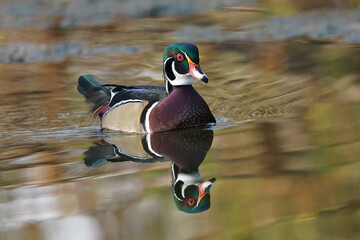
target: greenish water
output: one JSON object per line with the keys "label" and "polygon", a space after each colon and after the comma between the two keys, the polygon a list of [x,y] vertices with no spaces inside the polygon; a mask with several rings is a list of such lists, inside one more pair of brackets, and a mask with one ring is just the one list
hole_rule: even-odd
{"label": "greenish water", "polygon": [[[306,37],[273,42],[264,41],[256,42],[230,37],[223,38],[222,30],[228,34],[246,31],[240,26],[267,19],[272,14],[292,13],[290,4],[272,9],[268,4],[252,5],[254,11],[241,11],[224,7],[197,12],[187,15],[173,15],[171,9],[153,13],[156,17],[137,18],[136,11],[128,16],[112,16],[110,20],[86,23],[86,18],[71,18],[59,25],[35,25],[41,20],[24,11],[17,14],[29,16],[30,27],[20,21],[13,25],[10,20],[0,30],[0,121],[0,239],[278,239],[360,239],[360,69],[359,45],[340,41],[315,41]],[[97,119],[91,119],[86,102],[76,90],[77,79],[80,74],[95,74],[108,83],[162,85],[162,51],[169,44],[185,40],[190,41],[192,35],[199,48],[202,68],[209,77],[209,83],[194,86],[208,103],[218,122],[217,126],[203,130],[193,129],[185,133],[177,132],[149,137],[153,148],[160,149],[166,158],[150,156],[143,152],[145,136],[100,131]],[[195,171],[197,167],[203,180],[217,178],[210,191],[210,208],[198,214],[190,214],[179,211],[173,193],[171,170],[172,162]],[[138,157],[136,161],[113,156],[121,150]],[[101,161],[83,161],[90,153]],[[258,8],[270,11],[263,14]]]}

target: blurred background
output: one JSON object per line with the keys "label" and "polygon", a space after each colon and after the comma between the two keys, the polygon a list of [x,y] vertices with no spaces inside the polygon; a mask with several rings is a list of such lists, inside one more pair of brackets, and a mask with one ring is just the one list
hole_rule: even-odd
{"label": "blurred background", "polygon": [[[78,239],[252,239],[325,239],[329,240],[360,239],[360,0],[185,0],[181,1],[165,0],[0,0],[0,239]],[[101,133],[98,120],[91,118],[83,97],[76,91],[77,79],[81,74],[95,74],[106,83],[162,85],[162,51],[170,44],[185,41],[194,43],[199,47],[202,68],[209,77],[209,83],[194,86],[208,103],[217,120],[211,148],[198,170],[204,179],[217,178],[211,190],[211,208],[200,214],[188,214],[178,211],[174,203],[171,186],[170,162],[143,164],[132,162],[104,162],[99,167],[87,167],[83,161],[83,153],[96,142],[108,137],[123,138],[121,133]]]}

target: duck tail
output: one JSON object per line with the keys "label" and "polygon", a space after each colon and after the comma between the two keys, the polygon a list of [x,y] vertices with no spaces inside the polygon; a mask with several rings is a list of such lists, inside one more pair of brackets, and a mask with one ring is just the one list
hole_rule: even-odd
{"label": "duck tail", "polygon": [[111,94],[109,88],[103,86],[100,80],[100,79],[93,75],[81,75],[78,80],[78,84],[77,89],[86,99],[87,103],[92,103],[93,105],[91,109],[92,115],[100,115],[100,118],[104,112],[105,109],[108,109]]}

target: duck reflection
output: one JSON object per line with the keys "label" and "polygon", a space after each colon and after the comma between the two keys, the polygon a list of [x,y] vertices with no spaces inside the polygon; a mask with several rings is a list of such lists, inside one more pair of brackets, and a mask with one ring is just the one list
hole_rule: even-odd
{"label": "duck reflection", "polygon": [[131,161],[139,163],[154,163],[160,161],[172,161],[171,171],[172,181],[172,188],[175,204],[180,211],[191,213],[197,213],[205,211],[210,208],[210,189],[216,179],[214,178],[205,181],[200,174],[198,168],[205,158],[211,146],[213,139],[213,130],[207,129],[195,128],[143,135],[130,135],[110,136],[104,137],[101,141],[97,142],[84,153],[85,157],[83,162],[89,167],[96,167],[104,164],[108,162],[116,162]]}

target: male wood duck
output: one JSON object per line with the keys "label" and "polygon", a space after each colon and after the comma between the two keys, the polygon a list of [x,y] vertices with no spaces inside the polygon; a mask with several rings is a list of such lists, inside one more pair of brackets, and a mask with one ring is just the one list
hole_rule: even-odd
{"label": "male wood duck", "polygon": [[90,75],[83,75],[78,78],[78,90],[87,100],[93,104],[93,115],[98,115],[101,120],[101,127],[105,129],[127,132],[147,133],[160,132],[191,127],[195,127],[215,124],[216,121],[207,104],[192,86],[196,79],[208,83],[208,78],[200,68],[200,64],[198,48],[194,44],[188,43],[179,43],[168,46],[164,51],[163,58],[163,63],[164,87],[160,86],[145,86],[141,85],[127,86],[108,84],[103,85],[97,77]]}

